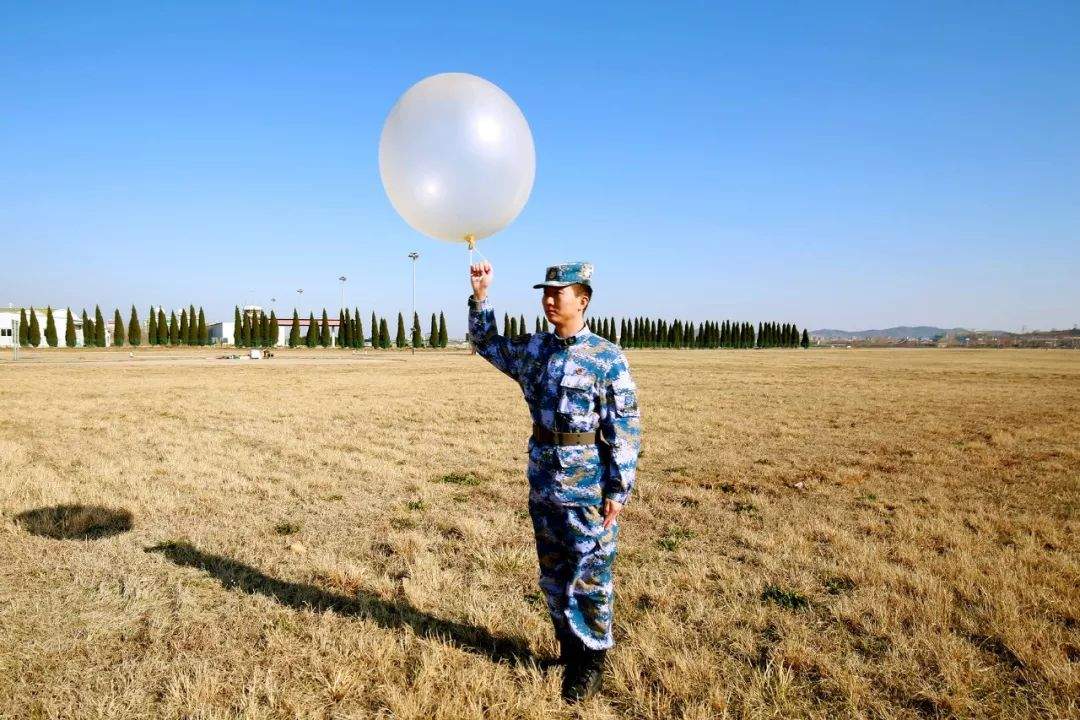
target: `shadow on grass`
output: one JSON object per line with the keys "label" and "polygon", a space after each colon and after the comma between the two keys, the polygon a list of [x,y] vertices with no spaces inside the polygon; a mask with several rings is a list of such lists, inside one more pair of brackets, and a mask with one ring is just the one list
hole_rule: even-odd
{"label": "shadow on grass", "polygon": [[226,588],[261,594],[292,608],[321,612],[329,610],[341,615],[368,619],[387,629],[410,628],[420,636],[448,642],[465,650],[486,656],[497,662],[513,664],[541,664],[521,640],[495,635],[483,628],[443,619],[420,611],[403,601],[389,601],[361,591],[354,597],[332,593],[312,585],[286,581],[269,576],[253,567],[222,556],[205,553],[185,542],[167,542],[145,549],[163,555],[177,565],[196,568],[210,574]]}
{"label": "shadow on grass", "polygon": [[22,512],[14,517],[16,523],[31,534],[56,539],[69,539],[88,540],[104,538],[129,531],[133,524],[132,512],[124,509],[109,508],[101,506],[74,504],[57,505]]}

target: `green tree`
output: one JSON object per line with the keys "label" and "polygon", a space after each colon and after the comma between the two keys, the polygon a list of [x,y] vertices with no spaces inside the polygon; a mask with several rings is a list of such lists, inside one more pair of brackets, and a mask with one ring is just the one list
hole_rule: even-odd
{"label": "green tree", "polygon": [[46,313],[46,322],[45,335],[47,346],[55,348],[58,344],[57,330],[51,306],[48,306]]}
{"label": "green tree", "polygon": [[169,341],[169,328],[167,319],[162,308],[159,305],[157,326],[158,334],[158,345],[166,345]]}
{"label": "green tree", "polygon": [[322,315],[320,326],[319,344],[325,348],[330,347],[332,343],[332,337],[328,318],[327,311],[324,307]]}
{"label": "green tree", "polygon": [[239,306],[234,306],[234,320],[233,341],[234,347],[243,347],[243,322],[240,311]]}
{"label": "green tree", "polygon": [[355,341],[355,346],[359,349],[363,349],[365,345],[364,327],[362,323],[361,315],[358,308],[355,308],[355,314],[356,326],[354,335]]}
{"label": "green tree", "polygon": [[448,338],[446,324],[443,313],[440,310],[439,317],[439,347],[444,348],[448,347]]}
{"label": "green tree", "polygon": [[66,314],[65,341],[66,347],[71,348],[76,347],[76,333],[74,319],[70,310],[68,307]]}
{"label": "green tree", "polygon": [[271,347],[270,324],[270,318],[264,312],[260,311],[259,330],[260,347]]}
{"label": "green tree", "polygon": [[370,323],[371,335],[371,344],[373,350],[381,347],[380,336],[380,327],[374,310],[371,315]]}
{"label": "green tree", "polygon": [[171,345],[175,346],[179,344],[179,323],[175,311],[171,311],[168,328],[168,341]]}
{"label": "green tree", "polygon": [[197,341],[198,345],[203,346],[209,345],[209,329],[206,323],[204,311],[202,307],[200,306],[198,314],[197,327],[196,331],[197,335]]}
{"label": "green tree", "polygon": [[546,332],[545,333],[550,331],[550,327],[548,322],[545,315],[545,317],[542,322],[542,332]]}
{"label": "green tree", "polygon": [[124,324],[118,308],[114,310],[113,346],[117,347],[121,347],[125,344],[126,336]]}
{"label": "green tree", "polygon": [[397,328],[395,340],[395,344],[397,348],[404,348],[406,345],[406,337],[404,324],[402,315],[399,311],[397,321]]}
{"label": "green tree", "polygon": [[440,347],[438,325],[437,317],[435,313],[432,313],[431,318],[429,340],[429,347],[434,348]]}
{"label": "green tree", "polygon": [[188,318],[188,330],[185,336],[186,345],[195,346],[199,344],[199,339],[195,309],[193,304],[190,304],[187,312]]}
{"label": "green tree", "polygon": [[151,306],[148,316],[148,322],[147,341],[149,345],[158,345],[157,325],[156,314]]}
{"label": "green tree", "polygon": [[518,319],[517,327],[518,329],[518,336],[523,336],[527,334],[526,326],[524,316],[520,315]]}
{"label": "green tree", "polygon": [[516,338],[518,335],[518,329],[517,318],[510,318],[510,322],[509,331],[506,336],[509,338]]}
{"label": "green tree", "polygon": [[512,333],[511,322],[508,314],[504,313],[503,331],[502,334],[505,337],[512,337]]}
{"label": "green tree", "polygon": [[127,336],[128,344],[135,347],[140,346],[142,341],[142,332],[136,308],[133,303],[127,327]]}
{"label": "green tree", "polygon": [[379,323],[379,347],[382,349],[389,349],[390,345],[390,336],[385,318],[380,318]]}
{"label": "green tree", "polygon": [[308,329],[305,339],[305,343],[308,348],[314,348],[318,345],[319,333],[318,325],[314,317],[313,313],[309,313]]}
{"label": "green tree", "polygon": [[182,308],[179,325],[179,344],[188,344],[189,328],[189,323],[187,310]]}
{"label": "green tree", "polygon": [[86,315],[86,309],[82,308],[82,348],[93,348],[95,336],[94,333],[94,321],[92,321],[89,315]]}
{"label": "green tree", "polygon": [[340,347],[347,348],[351,347],[352,336],[351,315],[349,309],[345,309],[339,312],[339,328],[338,343]]}
{"label": "green tree", "polygon": [[29,327],[25,308],[20,308],[19,334],[18,341],[20,347],[26,347],[29,343]]}
{"label": "green tree", "polygon": [[241,323],[239,327],[238,335],[240,339],[240,345],[243,347],[251,347],[251,329],[250,312],[245,309],[241,315]]}
{"label": "green tree", "polygon": [[102,314],[99,306],[95,305],[95,318],[94,322],[95,336],[95,345],[98,347],[106,347],[106,329]]}
{"label": "green tree", "polygon": [[28,338],[30,346],[35,348],[39,346],[41,342],[41,332],[35,309],[31,305],[30,312],[30,316]]}
{"label": "green tree", "polygon": [[414,312],[412,334],[412,347],[415,349],[423,347],[423,342],[422,333],[419,321],[418,314]]}
{"label": "green tree", "polygon": [[278,344],[279,334],[279,323],[276,317],[276,312],[272,310],[269,321],[269,338],[268,347],[276,347]]}
{"label": "green tree", "polygon": [[89,318],[84,307],[81,315],[81,319],[83,338],[83,347],[94,347],[96,336],[93,321]]}
{"label": "green tree", "polygon": [[802,331],[801,342],[801,347],[805,349],[809,347],[810,341],[808,333],[805,327]]}
{"label": "green tree", "polygon": [[300,345],[301,341],[300,322],[297,310],[294,308],[291,327],[289,336],[288,345],[290,348],[294,348]]}

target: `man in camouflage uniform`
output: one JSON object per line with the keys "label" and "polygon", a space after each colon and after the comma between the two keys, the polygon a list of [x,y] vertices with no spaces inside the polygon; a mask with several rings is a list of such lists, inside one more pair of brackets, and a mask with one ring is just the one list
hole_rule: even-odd
{"label": "man in camouflage uniform", "polygon": [[548,267],[545,281],[533,287],[544,289],[542,307],[557,331],[511,338],[498,336],[495,315],[486,298],[494,274],[487,262],[471,266],[472,296],[469,300],[469,330],[476,352],[520,384],[533,421],[527,472],[530,487],[529,508],[535,535],[540,570],[539,585],[544,593],[561,649],[560,660],[566,665],[562,694],[568,701],[579,701],[599,690],[606,650],[612,646],[613,596],[612,568],[618,530],[616,519],[633,489],[640,443],[640,419],[635,388],[625,356],[618,346],[588,330],[583,315],[592,297],[590,263],[571,263]]}

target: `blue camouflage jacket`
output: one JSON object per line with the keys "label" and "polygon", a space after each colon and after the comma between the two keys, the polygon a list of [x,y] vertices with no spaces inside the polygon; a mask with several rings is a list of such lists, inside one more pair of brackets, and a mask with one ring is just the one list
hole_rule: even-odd
{"label": "blue camouflage jacket", "polygon": [[520,384],[534,423],[558,432],[601,432],[602,444],[562,446],[540,443],[530,438],[528,473],[531,500],[569,505],[594,505],[607,498],[626,504],[634,485],[641,438],[640,416],[636,390],[625,355],[619,347],[586,328],[566,339],[548,331],[512,339],[497,334],[496,316],[486,300],[478,303],[470,298],[469,333],[477,353]]}

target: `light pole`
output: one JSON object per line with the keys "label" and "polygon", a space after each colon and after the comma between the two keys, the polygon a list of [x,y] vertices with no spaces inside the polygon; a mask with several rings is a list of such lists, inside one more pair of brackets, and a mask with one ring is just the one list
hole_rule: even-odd
{"label": "light pole", "polygon": [[[347,280],[346,276],[343,275],[338,278],[341,283],[341,302],[339,310],[339,318],[343,318],[345,309],[344,302],[345,284]],[[342,337],[343,329],[339,324],[337,336],[335,340],[335,345],[340,348]]]}
{"label": "light pole", "polygon": [[19,356],[20,340],[20,321],[17,319],[13,319],[12,324],[13,322],[13,361],[17,361]]}
{"label": "light pole", "polygon": [[412,308],[413,320],[411,344],[412,348],[411,352],[415,355],[417,323],[415,307],[416,268],[416,262],[420,257],[419,252],[410,252],[408,256],[412,261]]}

